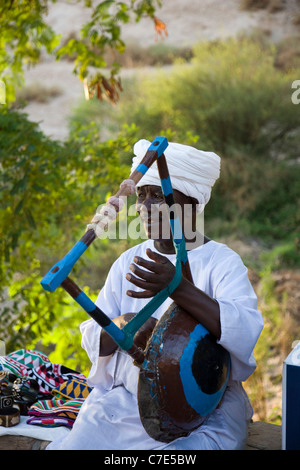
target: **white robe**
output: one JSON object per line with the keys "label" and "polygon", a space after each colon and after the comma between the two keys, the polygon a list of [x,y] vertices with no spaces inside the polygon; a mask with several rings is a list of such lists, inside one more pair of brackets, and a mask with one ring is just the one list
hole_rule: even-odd
{"label": "white robe", "polygon": [[[135,366],[127,353],[119,349],[114,354],[107,357],[99,357],[100,332],[101,328],[94,320],[90,319],[81,324],[82,346],[87,352],[92,364],[88,380],[89,385],[95,387],[85,401],[70,433],[65,439],[52,442],[47,449],[110,450],[163,450],[243,449],[247,438],[247,426],[253,414],[252,408],[241,383],[249,377],[256,367],[253,350],[263,326],[262,316],[257,309],[257,298],[249,281],[247,270],[238,255],[224,244],[211,241],[189,252],[189,261],[195,285],[217,301],[220,307],[221,333],[220,344],[231,353],[231,369],[229,381],[221,404],[199,428],[186,437],[180,438],[168,444],[153,440],[145,431],[140,420],[137,401],[137,385],[139,369]],[[147,259],[146,248],[155,250],[153,240],[148,240],[123,253],[112,266],[105,284],[98,297],[96,304],[111,318],[127,313],[138,312],[150,299],[133,299],[125,294],[127,290],[139,289],[126,280],[125,276],[135,255]],[[168,298],[152,316],[160,318],[172,301]],[[175,264],[175,254],[166,256]]]}

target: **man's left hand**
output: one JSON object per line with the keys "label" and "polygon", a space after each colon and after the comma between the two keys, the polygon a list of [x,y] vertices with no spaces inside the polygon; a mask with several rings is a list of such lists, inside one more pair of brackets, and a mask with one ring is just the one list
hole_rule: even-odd
{"label": "man's left hand", "polygon": [[135,291],[131,290],[127,291],[127,295],[137,298],[149,298],[155,296],[160,291],[167,287],[175,275],[175,267],[169,260],[169,259],[162,255],[147,248],[146,254],[152,261],[147,260],[140,257],[135,257],[133,261],[135,264],[132,263],[129,267],[133,274],[129,273],[126,274],[126,279],[133,284],[144,291]]}

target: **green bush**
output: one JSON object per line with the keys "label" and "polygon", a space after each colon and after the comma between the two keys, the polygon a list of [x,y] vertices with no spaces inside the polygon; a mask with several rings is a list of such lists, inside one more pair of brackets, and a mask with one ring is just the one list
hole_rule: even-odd
{"label": "green bush", "polygon": [[300,247],[298,238],[294,238],[286,241],[277,245],[272,249],[270,251],[262,252],[261,256],[261,260],[264,266],[267,266],[271,272],[278,270],[287,268],[290,269],[300,268]]}
{"label": "green bush", "polygon": [[274,67],[275,53],[271,47],[267,48],[252,40],[244,39],[212,43],[204,43],[194,47],[194,57],[191,63],[178,64],[170,71],[149,74],[144,80],[135,81],[133,94],[131,90],[130,101],[121,103],[120,116],[124,122],[132,121],[139,124],[141,134],[148,136],[155,134],[163,129],[171,129],[179,139],[183,139],[187,130],[199,137],[199,145],[207,149],[212,149],[228,157],[233,149],[243,149],[253,157],[260,157],[266,153],[270,156],[272,149],[276,156],[278,143],[282,152],[283,141],[300,123],[299,113],[291,103],[291,91],[292,75],[278,70]]}
{"label": "green bush", "polygon": [[189,62],[178,61],[170,68],[145,72],[125,81],[123,97],[117,108],[108,112],[106,104],[97,102],[81,104],[72,122],[87,123],[89,119],[95,121],[103,135],[114,135],[122,124],[138,123],[135,137],[151,139],[158,134],[164,134],[170,139],[194,145],[200,149],[216,151],[222,158],[221,178],[215,186],[213,196],[206,209],[206,217],[209,228],[211,220],[217,218],[230,223],[248,234],[270,237],[281,238],[297,231],[299,224],[299,168],[300,118],[299,108],[291,103],[291,84],[300,74],[300,69],[295,61],[295,68],[278,67],[278,54],[282,49],[282,43],[278,49],[263,40],[252,38],[244,38],[195,45],[193,59]]}

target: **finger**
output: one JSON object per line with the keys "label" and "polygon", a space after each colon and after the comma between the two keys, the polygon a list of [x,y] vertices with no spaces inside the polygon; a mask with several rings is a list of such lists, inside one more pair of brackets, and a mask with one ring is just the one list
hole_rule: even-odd
{"label": "finger", "polygon": [[151,273],[153,272],[146,271],[143,269],[142,269],[134,264],[130,264],[129,267],[130,270],[137,276],[143,279],[148,282],[157,282],[157,274]]}
{"label": "finger", "polygon": [[146,259],[139,257],[134,257],[134,262],[139,265],[145,267],[145,268],[154,272],[157,273],[161,272],[160,268],[156,265],[161,264],[165,264],[169,263],[169,262],[168,258],[153,251],[147,248],[146,253],[154,262],[146,260]]}
{"label": "finger", "polygon": [[149,298],[154,297],[155,293],[154,293],[151,291],[147,290],[140,292],[128,290],[126,293],[128,296],[136,298]]}
{"label": "finger", "polygon": [[138,278],[129,273],[127,273],[125,277],[126,277],[127,280],[136,286],[142,289],[147,290],[151,287],[151,283],[150,285],[149,282],[146,281]]}
{"label": "finger", "polygon": [[143,267],[150,271],[157,274],[161,272],[161,270],[157,263],[152,261],[146,260],[143,258],[138,257],[134,257],[133,261],[138,265]]}
{"label": "finger", "polygon": [[148,248],[146,251],[147,256],[151,259],[155,261],[156,263],[165,264],[169,261],[166,257],[156,252],[155,252]]}

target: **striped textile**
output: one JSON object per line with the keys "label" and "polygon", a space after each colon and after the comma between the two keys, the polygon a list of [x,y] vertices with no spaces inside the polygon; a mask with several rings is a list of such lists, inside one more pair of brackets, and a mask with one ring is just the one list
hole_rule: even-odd
{"label": "striped textile", "polygon": [[41,353],[37,351],[33,351],[25,349],[20,349],[22,350],[15,351],[10,354],[6,356],[1,356],[1,362],[3,370],[7,370],[16,375],[17,376],[27,376],[31,372],[33,368],[39,368],[41,365],[50,363],[49,359]]}
{"label": "striped textile", "polygon": [[28,415],[33,416],[46,417],[50,415],[63,417],[62,416],[75,420],[82,404],[92,389],[83,382],[76,380],[68,380],[52,391],[53,398],[49,400],[40,400],[32,405],[29,410]]}
{"label": "striped textile", "polygon": [[48,357],[39,352],[26,349],[22,349],[1,357],[2,368],[14,374],[18,377],[25,376],[36,380],[39,386],[39,393],[42,395],[47,395],[51,394],[52,390],[70,379],[76,379],[86,382],[86,377],[78,372],[68,368],[63,365],[52,363],[49,361]]}
{"label": "striped textile", "polygon": [[51,400],[41,400],[32,405],[29,410],[28,413],[29,416],[47,417],[52,416],[66,417],[70,419],[75,420],[82,405],[85,399],[67,400],[63,400],[55,398]]}
{"label": "striped textile", "polygon": [[33,417],[27,420],[27,424],[34,425],[36,425],[46,427],[52,427],[65,426],[71,428],[73,427],[74,421],[67,418],[58,417],[50,418],[43,418]]}
{"label": "striped textile", "polygon": [[28,411],[29,419],[27,420],[27,424],[33,424],[48,427],[51,425],[51,427],[65,425],[63,426],[72,427],[81,407],[92,388],[88,386],[84,380],[73,379],[64,382],[54,389],[52,391],[53,398],[49,400],[40,400],[32,405]]}
{"label": "striped textile", "polygon": [[82,405],[92,389],[87,384],[87,380],[85,376],[62,365],[50,363],[49,358],[38,351],[33,351],[26,349],[21,349],[5,356],[1,356],[0,360],[3,370],[11,373],[18,377],[26,376],[37,381],[39,385],[39,391],[38,400],[29,408],[27,424],[49,427],[62,426],[72,427]]}

